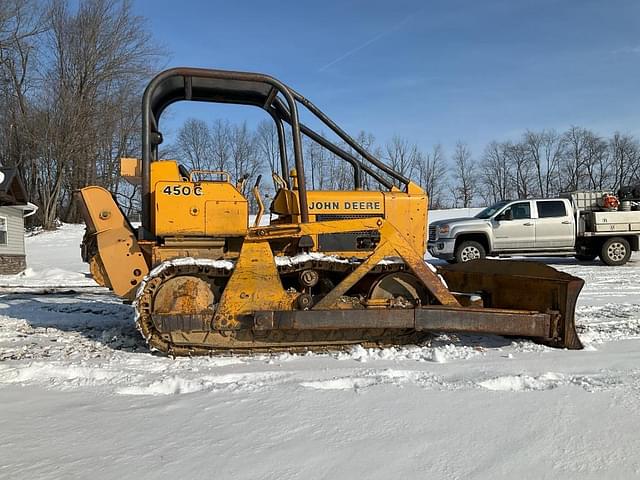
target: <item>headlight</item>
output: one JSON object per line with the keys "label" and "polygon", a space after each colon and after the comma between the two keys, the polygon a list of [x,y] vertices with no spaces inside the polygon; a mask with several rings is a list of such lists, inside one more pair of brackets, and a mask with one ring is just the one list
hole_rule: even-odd
{"label": "headlight", "polygon": [[450,229],[449,225],[447,224],[446,224],[438,227],[438,230],[439,234],[448,234]]}

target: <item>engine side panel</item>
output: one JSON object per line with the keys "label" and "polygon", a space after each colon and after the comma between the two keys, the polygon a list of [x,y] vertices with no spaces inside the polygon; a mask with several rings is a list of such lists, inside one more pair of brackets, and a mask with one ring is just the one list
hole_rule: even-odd
{"label": "engine side panel", "polygon": [[152,185],[151,196],[154,208],[152,210],[153,233],[158,236],[205,236],[218,237],[245,236],[248,230],[248,201],[229,181],[190,181],[182,178],[175,161],[158,161],[152,163],[151,173]]}

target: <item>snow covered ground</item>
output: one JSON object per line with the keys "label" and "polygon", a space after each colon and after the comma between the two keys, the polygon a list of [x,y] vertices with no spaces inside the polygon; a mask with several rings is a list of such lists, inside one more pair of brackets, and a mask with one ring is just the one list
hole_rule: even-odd
{"label": "snow covered ground", "polygon": [[[130,308],[93,283],[78,255],[82,228],[68,224],[60,230],[27,238],[29,271],[23,275],[0,278],[0,478],[196,478],[273,479],[436,478],[630,478],[640,476],[640,258],[622,267],[605,267],[598,263],[578,264],[573,259],[548,259],[553,266],[587,280],[578,304],[577,321],[585,351],[554,350],[528,341],[493,336],[439,335],[427,344],[400,348],[352,350],[327,354],[171,359],[149,353],[134,327]],[[431,219],[463,215],[467,212],[432,212]]]}

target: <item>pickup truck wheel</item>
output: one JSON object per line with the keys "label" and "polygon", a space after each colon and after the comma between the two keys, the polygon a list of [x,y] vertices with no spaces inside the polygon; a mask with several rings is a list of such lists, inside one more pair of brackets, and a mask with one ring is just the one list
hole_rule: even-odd
{"label": "pickup truck wheel", "polygon": [[597,256],[597,254],[576,254],[575,257],[578,261],[586,261],[584,262],[593,261]]}
{"label": "pickup truck wheel", "polygon": [[485,258],[486,254],[484,247],[480,243],[473,241],[463,241],[457,246],[455,253],[455,258],[458,263],[462,263],[473,260]]}
{"label": "pickup truck wheel", "polygon": [[603,245],[600,254],[600,258],[606,265],[617,266],[627,263],[631,255],[631,248],[629,242],[625,239],[621,237],[613,237],[606,240]]}

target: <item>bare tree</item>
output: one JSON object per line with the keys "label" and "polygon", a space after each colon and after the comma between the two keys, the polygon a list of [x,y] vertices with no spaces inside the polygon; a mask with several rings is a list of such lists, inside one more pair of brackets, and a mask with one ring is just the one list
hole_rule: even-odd
{"label": "bare tree", "polygon": [[249,131],[246,122],[241,124],[232,126],[231,131],[230,143],[231,165],[231,172],[232,176],[236,181],[245,175],[249,181],[244,183],[241,193],[246,196],[250,190],[249,183],[253,181],[261,169],[261,165],[260,158],[257,153],[257,143],[254,134]]}
{"label": "bare tree", "polygon": [[211,129],[212,145],[215,170],[226,171],[230,169],[231,163],[231,154],[232,128],[228,121],[217,120],[212,123]]}
{"label": "bare tree", "polygon": [[588,132],[586,140],[585,169],[586,170],[587,182],[586,188],[591,189],[602,190],[608,188],[611,184],[613,179],[609,167],[610,163],[609,158],[609,152],[607,142],[597,135],[592,132]]}
{"label": "bare tree", "polygon": [[[333,153],[328,152],[329,162],[332,174],[332,189],[343,190],[349,190],[354,188],[354,167]],[[349,149],[348,145],[343,142],[339,142],[338,146],[343,150],[348,151]]]}
{"label": "bare tree", "polygon": [[186,167],[193,170],[215,170],[214,161],[215,163],[213,141],[211,132],[205,121],[193,118],[188,118],[178,131],[177,140],[177,149]]}
{"label": "bare tree", "polygon": [[438,144],[433,146],[430,152],[423,153],[418,150],[416,159],[417,167],[417,180],[429,196],[429,208],[444,208],[444,200],[443,195],[446,182],[446,165],[442,145]]}
{"label": "bare tree", "polygon": [[102,185],[117,192],[119,187],[118,158],[139,151],[139,93],[143,83],[153,72],[159,51],[151,39],[143,19],[133,14],[127,0],[87,0],[71,7],[69,0],[7,0],[0,5],[0,114],[5,122],[0,129],[4,145],[2,155],[3,162],[18,167],[30,198],[40,205],[37,218],[45,228],[52,228],[58,216],[68,221],[79,221],[79,215],[72,200],[72,191],[88,184]]}
{"label": "bare tree", "polygon": [[561,160],[565,154],[565,142],[563,137],[553,130],[544,130],[540,132],[535,132],[527,130],[523,136],[522,142],[531,161],[535,169],[537,190],[536,195],[543,197],[556,193],[559,188],[558,182],[559,168]]}
{"label": "bare tree", "polygon": [[455,205],[467,208],[472,207],[473,199],[476,197],[478,184],[476,166],[471,156],[471,152],[466,144],[459,142],[456,145],[453,156],[454,168],[453,175],[454,183],[452,187]]}
{"label": "bare tree", "polygon": [[563,156],[560,168],[561,182],[561,189],[568,191],[580,189],[584,184],[587,146],[588,133],[586,129],[576,126],[572,126],[563,136],[566,144],[565,155]]}
{"label": "bare tree", "polygon": [[508,141],[505,145],[504,150],[512,167],[513,175],[513,184],[515,193],[518,198],[527,198],[531,196],[531,188],[534,183],[534,176],[532,167],[530,162],[530,158],[527,154],[527,147],[522,143],[518,142],[514,143]]}
{"label": "bare tree", "polygon": [[140,221],[139,213],[141,209],[140,198],[140,193],[141,185],[131,184],[123,180],[117,192],[115,192],[118,203],[125,215],[132,221]]}
{"label": "bare tree", "polygon": [[[0,163],[17,168],[25,186],[29,199],[38,199],[35,179],[38,172],[35,163],[31,161],[34,156],[33,149],[37,146],[35,125],[38,121],[35,110],[31,107],[29,95],[38,84],[36,67],[38,63],[41,49],[41,37],[46,28],[45,16],[39,11],[39,3],[31,0],[7,0],[0,3]],[[34,217],[30,217],[28,221],[32,222]]]}
{"label": "bare tree", "polygon": [[494,203],[498,201],[510,198],[512,195],[514,182],[513,179],[512,163],[511,163],[508,150],[510,145],[507,143],[500,143],[493,141],[485,148],[479,172],[480,181],[483,187],[483,196],[486,203]]}
{"label": "bare tree", "polygon": [[[258,151],[261,156],[263,164],[269,168],[270,172],[277,172],[281,170],[280,165],[280,153],[279,140],[276,125],[272,120],[264,120],[258,124],[256,131],[256,139]],[[281,172],[283,177],[287,176],[289,172]],[[274,182],[274,188],[276,187],[275,180]]]}
{"label": "bare tree", "polygon": [[413,176],[418,160],[418,150],[416,145],[411,143],[405,138],[396,135],[395,134],[385,147],[385,159],[391,168],[403,175],[410,178]]}
{"label": "bare tree", "polygon": [[[376,144],[376,140],[374,135],[363,130],[362,130],[355,136],[355,141],[366,151],[379,158],[383,156],[381,150]],[[371,177],[367,175],[363,175],[362,182],[362,187],[367,190],[370,189],[377,189],[379,186]],[[356,151],[347,145],[343,147],[352,155],[361,162],[367,164],[376,170],[379,170],[374,167]]]}
{"label": "bare tree", "polygon": [[640,145],[636,139],[629,135],[624,135],[616,131],[609,141],[608,146],[610,153],[611,163],[613,167],[611,183],[612,187],[616,189],[624,185],[627,185],[633,181],[638,181],[640,172]]}
{"label": "bare tree", "polygon": [[[311,189],[324,190],[347,190],[353,188],[353,167],[339,157],[308,137],[303,137],[305,173]],[[349,147],[342,143],[338,143],[339,148],[349,152]],[[319,134],[324,137],[325,133],[322,130]]]}
{"label": "bare tree", "polygon": [[304,158],[306,179],[312,190],[323,190],[330,189],[335,181],[335,176],[330,166],[329,152],[314,141],[305,136],[303,140],[304,150]]}

